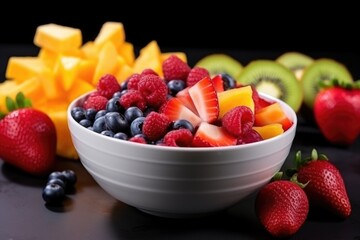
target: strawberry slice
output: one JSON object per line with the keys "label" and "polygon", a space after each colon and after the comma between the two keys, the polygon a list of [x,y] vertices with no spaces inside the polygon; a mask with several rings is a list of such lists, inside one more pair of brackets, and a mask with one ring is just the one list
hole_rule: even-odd
{"label": "strawberry slice", "polygon": [[159,111],[167,116],[171,121],[175,121],[179,119],[185,119],[189,121],[194,127],[198,126],[200,124],[201,120],[198,116],[183,104],[179,99],[175,98],[171,98],[161,107]]}
{"label": "strawberry slice", "polygon": [[217,94],[215,89],[210,78],[206,77],[200,81],[196,83],[196,84],[189,88],[189,94],[199,115],[202,120],[206,122],[211,123],[217,120],[219,115],[219,104]]}
{"label": "strawberry slice", "polygon": [[218,92],[223,92],[224,90],[224,82],[222,78],[221,74],[219,74],[217,75],[212,78],[212,82],[214,87],[217,93]]}
{"label": "strawberry slice", "polygon": [[213,125],[202,121],[199,127],[194,136],[192,144],[193,147],[210,147],[227,146],[236,145],[237,141],[237,139],[226,132],[224,128]]}
{"label": "strawberry slice", "polygon": [[198,115],[198,113],[192,100],[189,93],[189,88],[191,87],[188,87],[180,91],[176,94],[176,98],[178,98],[183,104],[197,115]]}

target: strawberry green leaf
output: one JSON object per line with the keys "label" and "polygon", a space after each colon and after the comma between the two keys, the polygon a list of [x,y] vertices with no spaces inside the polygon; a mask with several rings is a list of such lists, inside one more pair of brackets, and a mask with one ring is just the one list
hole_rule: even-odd
{"label": "strawberry green leaf", "polygon": [[16,103],[19,109],[20,108],[24,108],[25,102],[25,97],[23,93],[21,92],[17,93],[17,94],[15,98]]}
{"label": "strawberry green leaf", "polygon": [[5,117],[6,113],[5,115],[3,112],[0,112],[0,120]]}
{"label": "strawberry green leaf", "polygon": [[32,105],[32,103],[30,99],[26,98],[25,100],[24,98],[24,107],[31,107]]}
{"label": "strawberry green leaf", "polygon": [[15,101],[9,97],[7,96],[5,100],[6,101],[6,105],[9,112],[13,111],[13,110],[17,109],[17,105]]}

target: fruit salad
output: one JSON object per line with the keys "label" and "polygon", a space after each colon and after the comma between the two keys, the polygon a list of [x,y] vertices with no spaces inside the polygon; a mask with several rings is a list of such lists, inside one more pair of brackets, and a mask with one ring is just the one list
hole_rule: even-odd
{"label": "fruit salad", "polygon": [[96,85],[96,90],[90,93],[82,104],[71,109],[71,116],[82,126],[97,133],[110,137],[138,143],[180,147],[211,147],[239,145],[256,142],[271,138],[281,134],[292,126],[293,122],[286,114],[279,103],[270,101],[261,97],[252,85],[238,85],[232,77],[226,74],[218,74],[212,77],[205,68],[199,67],[190,68],[188,64],[175,55],[170,55],[162,64],[163,76],[159,76],[157,72],[152,69],[146,69],[139,73],[135,73],[125,80],[121,81],[111,74],[102,75]]}

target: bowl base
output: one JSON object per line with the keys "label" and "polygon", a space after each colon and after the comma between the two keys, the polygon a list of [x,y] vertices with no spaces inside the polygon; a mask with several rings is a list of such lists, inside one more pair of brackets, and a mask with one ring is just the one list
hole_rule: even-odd
{"label": "bowl base", "polygon": [[204,213],[198,213],[190,214],[192,213],[187,214],[175,213],[170,213],[155,211],[140,208],[136,208],[139,210],[148,214],[159,217],[168,218],[175,218],[179,219],[183,218],[200,218],[213,215],[223,211],[208,212]]}

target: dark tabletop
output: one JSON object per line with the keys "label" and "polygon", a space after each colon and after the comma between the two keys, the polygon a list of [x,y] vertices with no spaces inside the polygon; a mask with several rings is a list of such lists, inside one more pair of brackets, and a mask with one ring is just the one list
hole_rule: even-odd
{"label": "dark tabletop", "polygon": [[[254,211],[254,194],[244,199],[234,206],[218,214],[208,217],[193,219],[166,219],[149,215],[116,200],[101,189],[86,171],[79,161],[58,158],[56,170],[73,169],[78,177],[76,191],[68,196],[63,207],[49,207],[44,204],[41,194],[47,179],[34,177],[19,171],[0,160],[0,239],[10,239],[14,240],[33,239],[272,239],[269,235],[264,231],[256,218]],[[302,227],[291,239],[360,239],[360,138],[350,147],[337,147],[326,142],[315,125],[305,121],[300,116],[298,130],[290,154],[284,165],[284,169],[291,165],[295,152],[300,150],[308,156],[312,148],[317,148],[319,152],[326,153],[330,159],[339,169],[344,179],[352,206],[352,214],[348,219],[342,220],[320,211],[310,211],[308,218]],[[221,52],[227,53],[236,58],[245,65],[250,61],[256,59],[274,59],[282,53],[273,51],[228,50],[220,49],[204,50],[194,49],[186,51],[191,65],[208,53]],[[355,79],[360,78],[360,56],[349,52],[330,52],[306,53],[315,58],[324,57],[330,57],[342,62],[348,67]],[[4,76],[8,56],[17,56],[33,55],[37,53],[37,49],[31,46],[13,45],[0,45],[0,76]]]}

